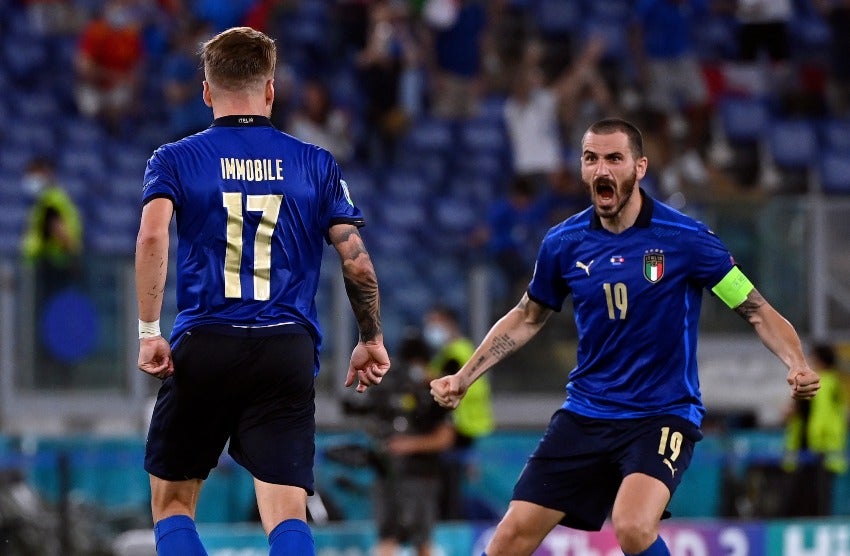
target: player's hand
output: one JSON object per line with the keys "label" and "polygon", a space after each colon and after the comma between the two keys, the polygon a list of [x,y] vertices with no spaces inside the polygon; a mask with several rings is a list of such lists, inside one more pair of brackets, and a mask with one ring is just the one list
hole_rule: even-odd
{"label": "player's hand", "polygon": [[468,387],[462,382],[457,374],[452,374],[432,380],[430,384],[431,389],[430,392],[437,403],[443,407],[454,409],[458,406]]}
{"label": "player's hand", "polygon": [[365,342],[361,341],[355,347],[352,353],[345,383],[346,387],[352,386],[357,379],[356,391],[363,394],[369,386],[379,384],[390,367],[390,360],[381,338],[373,341]]}
{"label": "player's hand", "polygon": [[173,374],[174,370],[170,344],[161,336],[157,336],[150,338],[144,338],[140,339],[140,344],[138,360],[138,367],[141,371],[161,379],[165,379]]}
{"label": "player's hand", "polygon": [[790,370],[787,376],[787,381],[791,389],[791,394],[794,399],[809,399],[815,396],[820,387],[819,375],[807,366],[795,367]]}

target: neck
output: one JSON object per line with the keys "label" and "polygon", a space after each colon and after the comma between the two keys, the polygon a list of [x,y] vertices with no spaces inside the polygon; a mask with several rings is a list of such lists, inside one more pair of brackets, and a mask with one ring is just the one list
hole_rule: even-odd
{"label": "neck", "polygon": [[252,102],[248,99],[240,100],[218,100],[213,105],[213,114],[214,118],[237,115],[258,115],[270,117],[271,113],[271,104],[267,105],[262,99]]}

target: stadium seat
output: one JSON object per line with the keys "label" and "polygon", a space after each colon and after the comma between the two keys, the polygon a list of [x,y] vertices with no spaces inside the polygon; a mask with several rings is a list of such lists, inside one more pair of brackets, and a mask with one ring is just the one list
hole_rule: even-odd
{"label": "stadium seat", "polygon": [[722,129],[726,137],[732,144],[755,143],[761,140],[768,127],[771,118],[767,105],[763,100],[752,97],[726,97],[721,99],[719,111]]}
{"label": "stadium seat", "polygon": [[768,147],[773,160],[779,169],[800,170],[808,169],[815,157],[818,146],[817,136],[814,125],[810,121],[797,119],[793,120],[776,120],[770,124],[768,132]]}
{"label": "stadium seat", "polygon": [[850,158],[846,153],[834,151],[825,151],[820,154],[819,177],[822,191],[829,194],[850,194]]}
{"label": "stadium seat", "polygon": [[413,171],[406,171],[395,168],[388,170],[384,180],[384,192],[397,200],[416,202],[422,202],[435,191],[435,186],[431,184],[422,176]]}
{"label": "stadium seat", "polygon": [[543,35],[566,35],[575,31],[578,27],[582,15],[580,2],[559,0],[537,0],[534,9],[534,20],[537,28]]}
{"label": "stadium seat", "polygon": [[820,130],[820,145],[822,149],[840,152],[850,155],[850,119],[844,119],[830,118],[823,123]]}
{"label": "stadium seat", "polygon": [[422,118],[415,121],[402,139],[403,150],[411,150],[417,152],[446,153],[453,147],[454,137],[452,123],[446,120],[435,118]]}
{"label": "stadium seat", "polygon": [[489,119],[478,118],[462,123],[460,130],[459,143],[464,152],[471,153],[484,153],[501,156],[505,156],[509,150],[506,132],[501,122],[495,122]]}

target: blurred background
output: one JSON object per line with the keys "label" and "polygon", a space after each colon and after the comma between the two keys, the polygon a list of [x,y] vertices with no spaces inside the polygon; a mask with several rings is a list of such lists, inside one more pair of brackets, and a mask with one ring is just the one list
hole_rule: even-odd
{"label": "blurred background", "polygon": [[[478,342],[493,321],[518,300],[529,278],[539,242],[548,227],[588,205],[578,174],[581,135],[590,123],[605,116],[623,116],[642,128],[649,164],[646,191],[712,226],[765,297],[794,324],[805,342],[833,348],[837,409],[830,419],[846,424],[846,376],[850,371],[850,44],[850,0],[107,0],[3,0],[0,11],[0,554],[151,554],[147,477],[141,467],[146,423],[158,383],[136,370],[136,314],[132,267],[145,162],[158,145],[207,127],[212,115],[202,102],[197,46],[218,31],[244,23],[266,32],[278,42],[274,125],[332,151],[368,224],[362,232],[381,280],[383,331],[392,356],[409,328],[422,328],[427,312],[437,304],[454,310],[464,335]],[[803,517],[788,511],[794,464],[821,457],[793,444],[784,367],[761,345],[746,323],[713,298],[707,298],[700,325],[701,386],[707,407],[706,435],[674,500],[665,532],[674,555],[753,554],[850,555],[850,480],[842,464],[830,469],[828,507]],[[495,430],[476,441],[463,489],[463,515],[442,520],[435,533],[437,554],[479,554],[490,528],[507,506],[514,481],[552,413],[562,403],[568,371],[575,363],[576,332],[569,302],[536,339],[490,374]],[[317,495],[310,503],[319,554],[368,555],[375,540],[370,501],[376,422],[395,419],[392,405],[356,410],[342,384],[356,333],[334,256],[329,251],[318,299],[326,339],[318,383]],[[266,541],[257,522],[250,478],[225,455],[203,491],[197,520],[212,554],[265,554]],[[616,547],[610,530],[594,536],[557,529],[538,554],[612,554]],[[168,288],[162,321],[166,335],[175,314],[174,291]]]}

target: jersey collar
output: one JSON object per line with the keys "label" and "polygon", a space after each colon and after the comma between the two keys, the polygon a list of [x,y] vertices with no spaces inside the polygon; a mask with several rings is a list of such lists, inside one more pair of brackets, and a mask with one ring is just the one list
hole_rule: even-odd
{"label": "jersey collar", "polygon": [[230,115],[217,118],[213,121],[212,126],[238,127],[258,127],[263,126],[274,127],[269,118],[257,115]]}
{"label": "jersey collar", "polygon": [[[641,208],[634,224],[635,227],[646,228],[650,226],[653,213],[654,201],[642,188],[638,188],[642,198]],[[590,227],[592,229],[602,229],[603,227],[600,219],[597,213],[591,210]]]}

